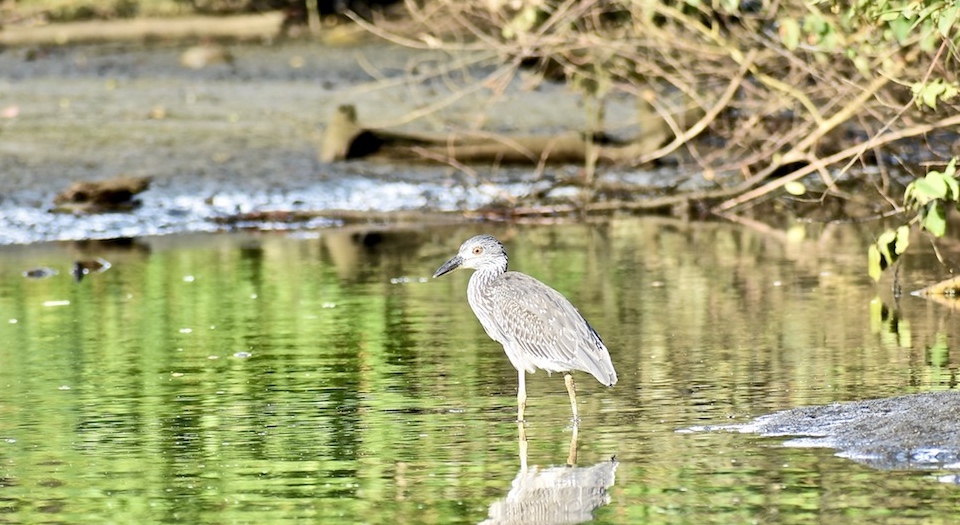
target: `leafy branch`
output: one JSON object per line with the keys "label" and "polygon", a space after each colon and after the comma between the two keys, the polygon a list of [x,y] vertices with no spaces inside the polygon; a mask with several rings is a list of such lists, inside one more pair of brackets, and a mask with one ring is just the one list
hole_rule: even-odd
{"label": "leafy branch", "polygon": [[927,231],[935,237],[939,238],[945,235],[947,227],[947,211],[949,206],[960,210],[960,183],[957,179],[957,171],[956,166],[958,158],[954,156],[942,171],[931,170],[925,176],[910,183],[906,188],[904,194],[904,210],[914,215],[909,222],[894,229],[887,229],[879,235],[877,241],[868,248],[868,273],[876,282],[884,270],[891,265],[908,249],[911,229],[914,226]]}

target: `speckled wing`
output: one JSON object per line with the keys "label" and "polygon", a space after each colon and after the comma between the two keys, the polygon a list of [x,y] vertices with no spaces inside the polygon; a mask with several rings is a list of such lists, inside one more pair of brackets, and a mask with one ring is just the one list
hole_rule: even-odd
{"label": "speckled wing", "polygon": [[605,385],[612,386],[618,381],[607,350],[599,336],[571,303],[560,293],[530,276],[516,272],[506,272],[493,281],[487,290],[493,309],[493,317],[507,341],[502,341],[508,354],[512,352],[511,360],[520,363],[530,372],[535,367],[551,372],[579,370],[588,372]]}

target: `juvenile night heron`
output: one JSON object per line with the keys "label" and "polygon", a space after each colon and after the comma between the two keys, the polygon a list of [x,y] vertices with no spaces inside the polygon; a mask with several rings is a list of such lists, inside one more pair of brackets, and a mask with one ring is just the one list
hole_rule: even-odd
{"label": "juvenile night heron", "polygon": [[571,371],[586,371],[606,386],[616,385],[617,377],[609,353],[598,334],[562,294],[534,278],[522,273],[507,270],[508,258],[503,245],[491,235],[477,235],[462,243],[457,254],[439,268],[432,277],[436,278],[460,267],[476,269],[469,281],[467,295],[469,304],[488,335],[503,345],[506,355],[518,372],[518,421],[523,421],[526,402],[525,372],[534,373],[538,368],[550,372],[563,372],[575,422],[579,420],[575,387]]}

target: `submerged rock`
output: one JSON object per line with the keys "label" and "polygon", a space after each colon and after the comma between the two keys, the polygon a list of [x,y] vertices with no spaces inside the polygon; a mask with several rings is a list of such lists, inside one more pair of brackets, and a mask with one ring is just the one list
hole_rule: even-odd
{"label": "submerged rock", "polygon": [[960,469],[960,391],[941,391],[887,398],[797,408],[761,416],[746,424],[695,427],[683,430],[687,432],[724,430],[758,434],[764,436],[803,436],[786,442],[786,446],[835,448],[838,456],[849,458],[875,468],[888,469],[930,469],[935,468]]}

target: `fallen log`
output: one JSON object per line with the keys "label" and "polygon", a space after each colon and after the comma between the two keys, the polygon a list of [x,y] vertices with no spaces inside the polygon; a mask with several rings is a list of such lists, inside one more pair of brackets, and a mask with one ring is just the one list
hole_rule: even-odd
{"label": "fallen log", "polygon": [[[598,161],[606,163],[629,163],[658,149],[673,138],[673,132],[667,122],[655,112],[646,100],[640,99],[638,118],[641,130],[638,136],[625,140],[615,139],[603,133],[591,135],[571,132],[547,136],[507,136],[484,134],[447,133],[441,134],[410,133],[366,127],[359,123],[355,105],[340,105],[325,127],[318,158],[327,163],[360,158],[375,158],[389,160],[427,160],[472,163],[494,162],[508,164],[538,164],[544,162],[557,164],[585,162],[591,153],[595,154]],[[676,120],[682,122],[695,122],[703,110],[696,109],[688,111]]]}

